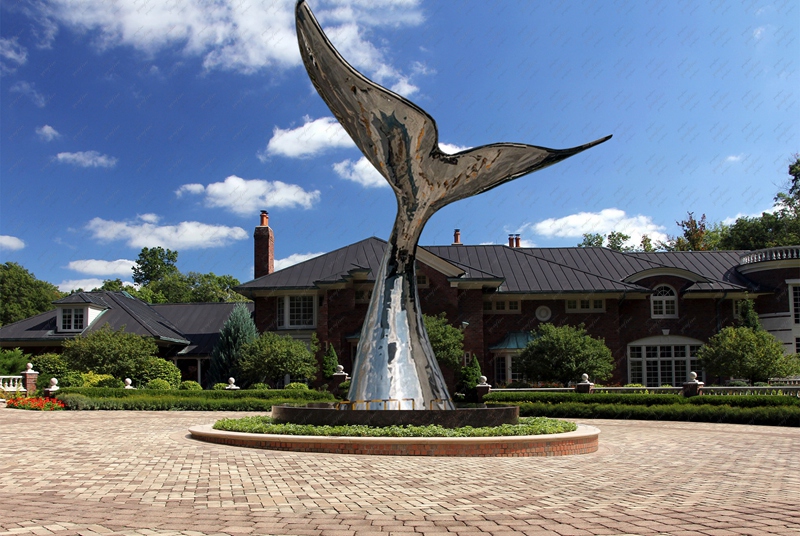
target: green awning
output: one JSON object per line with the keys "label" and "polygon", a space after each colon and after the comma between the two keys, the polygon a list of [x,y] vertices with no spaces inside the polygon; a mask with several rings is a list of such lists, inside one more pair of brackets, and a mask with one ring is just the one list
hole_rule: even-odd
{"label": "green awning", "polygon": [[508,350],[521,350],[525,348],[530,341],[534,338],[530,332],[509,332],[502,341],[489,347],[489,351]]}

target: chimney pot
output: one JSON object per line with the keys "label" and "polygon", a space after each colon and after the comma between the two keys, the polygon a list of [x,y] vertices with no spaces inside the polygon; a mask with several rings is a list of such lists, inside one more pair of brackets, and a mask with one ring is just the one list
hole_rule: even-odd
{"label": "chimney pot", "polygon": [[515,248],[519,248],[521,247],[521,243],[520,234],[515,234]]}
{"label": "chimney pot", "polygon": [[513,234],[509,234],[508,237],[508,247],[513,248],[514,246],[514,236]]}
{"label": "chimney pot", "polygon": [[461,237],[460,229],[455,229],[454,232],[454,236],[453,245],[461,245],[460,237]]}
{"label": "chimney pot", "polygon": [[260,214],[260,226],[265,227],[269,226],[268,225],[269,220],[268,213],[266,210],[262,210]]}

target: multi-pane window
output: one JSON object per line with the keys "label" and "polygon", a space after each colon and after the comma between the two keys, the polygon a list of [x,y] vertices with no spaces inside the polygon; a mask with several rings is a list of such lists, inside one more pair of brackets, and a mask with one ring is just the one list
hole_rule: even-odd
{"label": "multi-pane window", "polygon": [[792,294],[793,314],[793,318],[794,324],[800,324],[800,286],[792,286]]}
{"label": "multi-pane window", "polygon": [[277,326],[280,328],[310,328],[315,327],[315,296],[284,296],[277,299]]}
{"label": "multi-pane window", "polygon": [[483,301],[483,311],[486,313],[520,313],[520,302],[516,300],[507,301],[501,300],[494,301]]}
{"label": "multi-pane window", "polygon": [[692,345],[683,344],[677,345],[629,346],[629,383],[643,384],[648,387],[658,387],[664,385],[679,386],[688,380],[689,372],[694,371],[698,373],[699,379],[703,379],[704,374],[700,367],[697,355],[700,345]]}
{"label": "multi-pane window", "polygon": [[62,319],[61,326],[62,330],[74,331],[83,330],[85,326],[85,316],[84,309],[80,308],[63,308],[61,318]]}
{"label": "multi-pane window", "polygon": [[602,312],[604,311],[604,299],[571,299],[566,301],[566,312],[571,313]]}
{"label": "multi-pane window", "polygon": [[656,288],[651,298],[651,316],[654,318],[675,318],[678,316],[677,309],[677,297],[675,292],[671,287],[663,285]]}
{"label": "multi-pane window", "polygon": [[508,304],[508,310],[513,311],[518,311],[519,309],[519,302],[517,301],[509,301]]}
{"label": "multi-pane window", "polygon": [[417,287],[424,288],[428,287],[429,283],[427,276],[424,274],[417,274],[416,277],[416,281]]}

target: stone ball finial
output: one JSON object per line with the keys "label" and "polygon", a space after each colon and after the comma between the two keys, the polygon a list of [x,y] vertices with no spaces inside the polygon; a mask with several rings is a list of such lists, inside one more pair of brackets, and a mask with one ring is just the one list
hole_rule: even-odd
{"label": "stone ball finial", "polygon": [[344,372],[344,368],[343,365],[337,365],[336,369],[336,373],[340,374]]}
{"label": "stone ball finial", "polygon": [[239,389],[239,387],[235,385],[235,379],[232,377],[231,376],[228,380],[228,384],[225,389],[229,389],[234,390]]}
{"label": "stone ball finial", "polygon": [[480,376],[478,385],[486,385],[487,383],[487,377],[485,376]]}
{"label": "stone ball finial", "polygon": [[693,371],[689,373],[690,379],[690,381],[697,381],[697,373]]}
{"label": "stone ball finial", "polygon": [[32,362],[31,364],[30,362],[26,364],[26,371],[24,372],[34,372]]}
{"label": "stone ball finial", "polygon": [[129,378],[125,378],[124,381],[125,387],[123,388],[128,389],[135,389],[132,385],[132,380]]}
{"label": "stone ball finial", "polygon": [[581,375],[582,381],[583,382],[585,383],[588,382],[589,378],[588,374],[585,373]]}
{"label": "stone ball finial", "polygon": [[56,378],[51,378],[50,381],[50,388],[56,387],[57,388],[58,383],[58,379]]}

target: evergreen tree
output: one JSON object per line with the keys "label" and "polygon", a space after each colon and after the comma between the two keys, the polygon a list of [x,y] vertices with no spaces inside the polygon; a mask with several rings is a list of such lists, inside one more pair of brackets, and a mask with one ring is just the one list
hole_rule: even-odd
{"label": "evergreen tree", "polygon": [[756,332],[764,330],[760,323],[758,314],[755,310],[755,305],[753,299],[746,299],[741,301],[740,311],[741,319],[741,326],[749,328]]}
{"label": "evergreen tree", "polygon": [[249,310],[246,305],[240,303],[236,305],[220,331],[220,337],[212,352],[209,370],[206,383],[211,386],[217,383],[225,383],[230,376],[237,377],[243,346],[258,338],[258,332]]}
{"label": "evergreen tree", "polygon": [[461,384],[468,390],[475,389],[476,385],[480,382],[481,370],[477,357],[473,355],[473,357],[471,361],[461,369]]}
{"label": "evergreen tree", "polygon": [[338,356],[332,344],[328,344],[327,349],[323,357],[322,365],[322,369],[321,371],[324,378],[329,379],[336,373],[339,364],[338,360]]}

